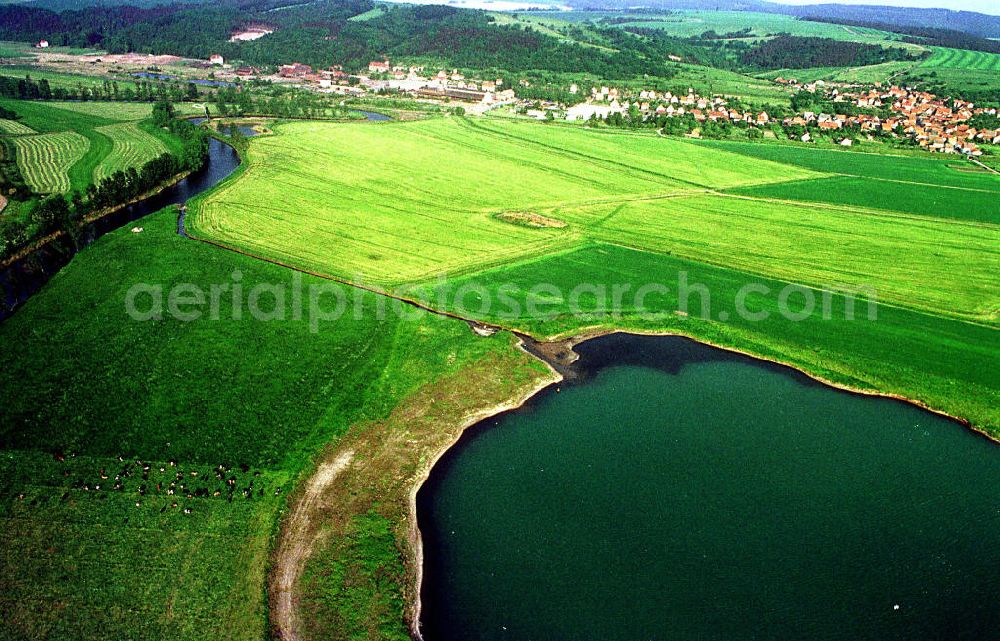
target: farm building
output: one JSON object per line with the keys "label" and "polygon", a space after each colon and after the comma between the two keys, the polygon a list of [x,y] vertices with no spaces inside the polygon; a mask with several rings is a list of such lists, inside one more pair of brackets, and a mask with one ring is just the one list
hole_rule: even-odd
{"label": "farm building", "polygon": [[224,58],[219,54],[212,54],[209,58],[209,64],[214,65],[220,66],[224,65]]}

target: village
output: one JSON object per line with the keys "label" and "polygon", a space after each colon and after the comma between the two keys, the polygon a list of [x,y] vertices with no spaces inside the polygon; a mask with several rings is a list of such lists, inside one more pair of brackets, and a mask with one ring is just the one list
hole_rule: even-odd
{"label": "village", "polygon": [[[981,114],[997,115],[997,111],[957,99],[944,98],[913,87],[837,83],[820,80],[804,83],[794,79],[776,78],[775,82],[788,88],[792,95],[804,92],[814,95],[827,110],[804,110],[788,115],[787,108],[732,106],[726,96],[703,96],[693,88],[663,92],[650,88],[621,89],[604,84],[587,88],[574,83],[561,88],[579,101],[540,100],[519,95],[519,88],[532,86],[524,78],[506,86],[502,78],[470,78],[457,69],[428,69],[423,66],[394,64],[387,58],[369,61],[367,68],[354,74],[337,65],[323,70],[296,61],[266,69],[248,65],[228,63],[221,54],[213,54],[206,60],[192,60],[171,56],[122,54],[97,56],[79,56],[77,62],[91,66],[112,64],[116,69],[141,66],[143,70],[186,67],[198,76],[208,72],[211,80],[178,78],[196,83],[220,86],[257,80],[349,98],[377,94],[400,95],[431,103],[462,103],[465,112],[480,114],[503,107],[529,118],[583,122],[608,119],[617,115],[645,123],[662,122],[664,118],[685,118],[693,124],[689,134],[698,135],[700,127],[709,122],[758,129],[767,137],[780,125],[788,136],[808,144],[821,135],[849,148],[860,136],[901,140],[931,152],[976,157],[984,155],[983,145],[1000,145],[1000,128],[977,128],[968,121]],[[252,41],[271,33],[266,27],[257,25],[232,35],[232,41]],[[44,53],[50,45],[43,39],[34,45],[44,62],[56,62]],[[75,58],[61,54],[61,63]]]}
{"label": "village", "polygon": [[980,144],[1000,144],[1000,128],[978,129],[967,123],[976,116],[984,114],[997,116],[997,108],[977,108],[975,104],[957,99],[945,99],[928,92],[908,87],[892,86],[886,89],[879,85],[866,89],[844,84],[827,84],[822,81],[801,85],[797,81],[779,78],[775,81],[801,90],[821,94],[832,103],[849,105],[864,110],[888,112],[888,116],[862,113],[852,115],[805,112],[784,120],[785,125],[814,126],[829,133],[853,127],[867,133],[879,132],[910,140],[922,148],[935,153],[956,153],[971,156],[983,156]]}
{"label": "village", "polygon": [[[775,80],[796,92],[810,92],[835,105],[850,105],[852,114],[803,111],[774,122],[766,109],[731,108],[725,96],[703,96],[690,87],[687,92],[662,92],[651,89],[626,90],[604,85],[583,89],[575,83],[566,88],[570,94],[580,96],[581,102],[569,106],[556,102],[519,98],[517,87],[505,87],[502,79],[483,80],[468,78],[457,70],[428,74],[423,66],[394,66],[387,60],[370,61],[366,73],[351,74],[338,67],[318,71],[299,62],[280,66],[274,80],[301,84],[322,92],[356,97],[371,93],[401,93],[419,100],[467,102],[472,110],[482,112],[505,105],[535,119],[561,119],[572,122],[603,120],[615,114],[638,116],[644,120],[690,116],[697,123],[716,122],[763,128],[776,124],[795,131],[804,130],[797,138],[804,142],[813,141],[815,131],[838,139],[844,147],[854,145],[850,133],[907,140],[930,152],[982,156],[981,144],[1000,144],[1000,129],[978,129],[967,122],[979,114],[997,115],[997,109],[977,108],[974,103],[947,99],[911,87],[868,87],[819,81],[805,84],[781,78]],[[245,79],[260,74],[259,68],[239,67],[232,73]],[[221,59],[212,58],[212,64],[222,64]],[[530,84],[523,80],[518,83],[526,88]]]}

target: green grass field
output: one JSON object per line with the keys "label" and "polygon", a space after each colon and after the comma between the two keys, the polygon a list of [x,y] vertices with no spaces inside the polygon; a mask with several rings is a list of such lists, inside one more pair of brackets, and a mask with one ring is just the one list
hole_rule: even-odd
{"label": "green grass field", "polygon": [[[476,338],[464,323],[431,316],[401,318],[392,312],[379,319],[377,296],[335,285],[334,289],[349,300],[352,312],[313,331],[307,318],[268,323],[251,318],[243,298],[241,320],[234,319],[231,298],[223,297],[219,319],[134,321],[125,313],[126,292],[137,282],[170,288],[182,283],[204,288],[238,279],[249,293],[258,285],[295,287],[291,271],[177,236],[174,209],[144,218],[142,235],[122,229],[100,239],[0,327],[7,365],[0,369],[0,392],[6,401],[0,419],[0,636],[6,639],[264,639],[268,633],[265,581],[272,538],[294,480],[312,466],[312,457],[359,421],[379,421],[424,384],[460,374],[473,363],[514,376],[529,360],[513,350],[510,334]],[[220,464],[237,488],[230,503],[228,484],[215,475]],[[304,276],[303,292],[322,281]],[[356,583],[351,604],[364,598]],[[401,612],[388,613],[400,628]],[[253,484],[249,499],[242,492]]]}
{"label": "green grass field", "polygon": [[[247,172],[197,206],[196,231],[240,247],[346,280],[360,280],[386,287],[473,271],[597,239],[739,268],[817,287],[875,285],[884,300],[959,317],[994,322],[1000,291],[989,274],[1000,266],[990,248],[1000,241],[992,204],[1000,191],[1000,181],[995,176],[962,172],[941,161],[761,144],[700,144],[657,137],[511,122],[444,119],[419,123],[366,126],[292,124],[279,127],[278,136],[252,142]],[[532,211],[570,224],[562,228],[529,229],[496,219],[504,211]],[[847,203],[841,190],[826,188],[831,174],[843,171],[867,181]],[[913,220],[913,214],[939,214],[950,202],[935,205],[929,196],[943,194],[966,206],[949,220]],[[879,199],[888,187],[906,190],[916,196],[893,203]],[[429,148],[448,161],[427,165],[412,162]],[[901,238],[907,239],[905,252],[887,246]],[[799,194],[818,184],[814,199]]]}
{"label": "green grass field", "polygon": [[678,74],[670,81],[679,86],[688,86],[695,89],[702,95],[714,95],[719,94],[738,97],[753,101],[771,103],[779,102],[787,103],[791,95],[787,87],[754,77],[711,67],[680,63],[678,67]]}
{"label": "green grass field", "polygon": [[920,63],[912,62],[893,61],[879,64],[857,67],[822,67],[806,69],[785,69],[757,74],[758,78],[773,79],[778,78],[795,79],[801,82],[814,82],[818,80],[837,82],[871,84],[882,82],[888,82],[898,75],[910,71]]}
{"label": "green grass field", "polygon": [[[707,184],[733,186],[815,176],[810,171],[753,160],[740,161],[749,172],[731,166],[731,157],[655,136],[587,135],[572,127],[543,128],[517,123],[483,125],[444,119],[416,123],[342,126],[314,123],[291,123],[278,127],[280,135],[252,141],[244,176],[213,193],[200,204],[193,222],[195,231],[346,279],[362,278],[387,287],[432,277],[435,273],[465,271],[573,244],[582,229],[533,230],[500,221],[493,216],[504,211],[558,207],[707,189]],[[417,163],[430,148],[441,162]]]}
{"label": "green grass field", "polygon": [[[374,126],[295,123],[278,127],[276,136],[251,142],[246,172],[195,206],[195,232],[242,249],[346,280],[387,287],[419,284],[426,294],[442,274],[472,283],[482,271],[519,264],[541,282],[550,282],[551,255],[574,256],[596,242],[640,252],[643,261],[690,261],[730,274],[725,278],[756,278],[831,291],[874,291],[887,314],[943,326],[937,351],[967,330],[983,342],[965,341],[959,348],[980,367],[996,355],[996,325],[1000,318],[1000,226],[995,209],[1000,180],[989,174],[959,171],[950,160],[823,150],[781,145],[692,142],[641,135],[495,120],[442,119]],[[946,394],[950,384],[937,363],[920,358],[918,348],[908,351],[910,373],[893,376],[891,368],[864,368],[852,345],[843,344],[823,369],[875,388],[920,398],[997,430],[1000,420],[984,399],[996,397],[995,383],[972,400],[964,393]],[[780,325],[732,335],[727,344],[746,347],[755,353],[782,353],[816,369],[818,361],[803,357],[809,341],[836,341],[848,331],[830,323],[817,325],[791,350]],[[506,223],[494,215],[507,211],[532,212],[567,224],[563,227],[532,228]],[[629,283],[647,272],[621,272]],[[890,339],[877,331],[862,341]],[[892,331],[906,334],[902,319]]]}

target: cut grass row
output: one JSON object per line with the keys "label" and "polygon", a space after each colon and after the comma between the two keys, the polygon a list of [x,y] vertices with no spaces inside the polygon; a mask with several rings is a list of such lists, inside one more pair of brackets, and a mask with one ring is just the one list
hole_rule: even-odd
{"label": "cut grass row", "polygon": [[935,47],[931,56],[922,63],[920,67],[928,69],[944,68],[983,71],[989,71],[1000,72],[1000,54],[976,51]]}
{"label": "cut grass row", "polygon": [[0,119],[0,134],[17,135],[28,135],[36,133],[33,129],[15,120]]}
{"label": "cut grass row", "polygon": [[147,162],[167,152],[168,148],[160,139],[144,131],[134,124],[130,123],[119,124],[100,127],[95,130],[112,140],[113,146],[112,152],[94,169],[94,179],[96,183],[117,171],[141,167]]}
{"label": "cut grass row", "polygon": [[68,171],[85,157],[90,147],[90,140],[75,132],[61,132],[29,136],[20,136],[11,140],[16,149],[17,162],[25,179],[34,192],[48,194],[67,193],[72,186]]}

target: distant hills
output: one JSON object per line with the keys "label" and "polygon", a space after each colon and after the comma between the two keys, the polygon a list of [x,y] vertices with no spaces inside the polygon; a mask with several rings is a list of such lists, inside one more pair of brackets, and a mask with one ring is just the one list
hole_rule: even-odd
{"label": "distant hills", "polygon": [[857,22],[876,23],[899,26],[950,29],[988,38],[1000,38],[1000,17],[976,12],[883,6],[828,4],[797,6],[754,0],[567,0],[566,4],[576,9],[609,10],[621,10],[639,7],[650,10],[701,10],[756,11],[804,17],[813,17]]}

